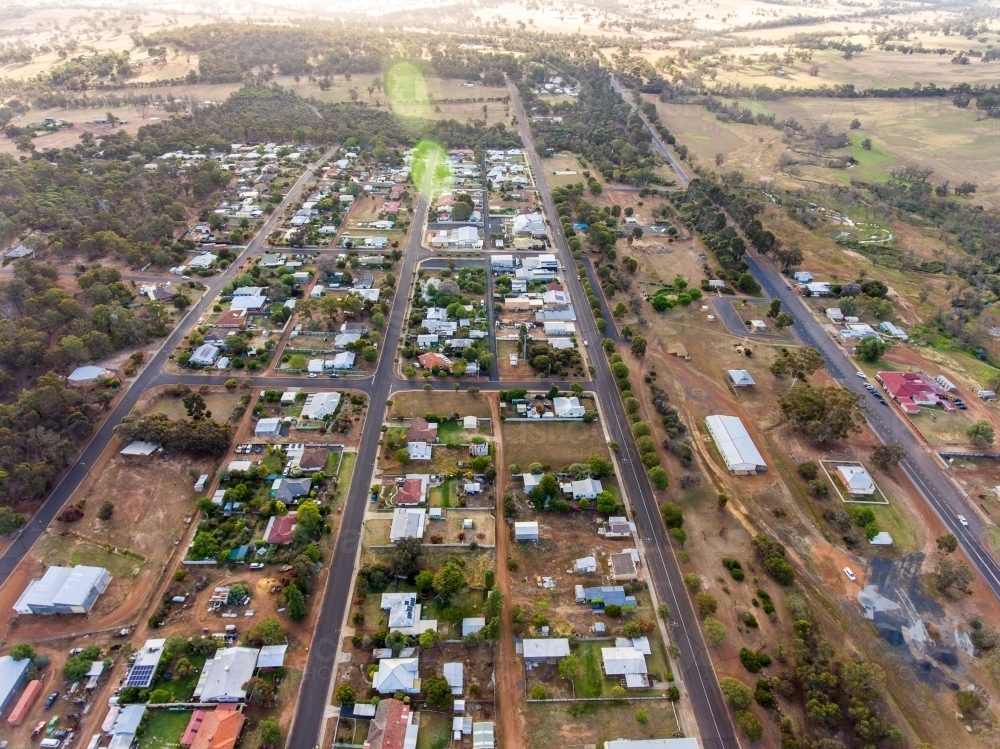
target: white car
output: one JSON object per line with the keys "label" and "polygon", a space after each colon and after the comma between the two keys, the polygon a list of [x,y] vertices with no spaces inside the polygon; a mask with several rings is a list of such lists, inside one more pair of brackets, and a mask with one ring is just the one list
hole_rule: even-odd
{"label": "white car", "polygon": [[957,518],[962,525],[966,527],[970,526],[967,520],[963,515],[959,514]]}
{"label": "white car", "polygon": [[867,379],[867,378],[866,374],[860,371],[857,371],[856,374],[859,378],[863,379]]}
{"label": "white car", "polygon": [[310,378],[316,378],[318,377],[317,373],[309,373],[308,376]]}
{"label": "white car", "polygon": [[256,570],[261,569],[264,567],[264,563],[258,562],[254,562],[249,565],[249,569]]}
{"label": "white car", "polygon": [[845,567],[843,571],[850,581],[854,582],[857,579],[855,574],[850,567]]}

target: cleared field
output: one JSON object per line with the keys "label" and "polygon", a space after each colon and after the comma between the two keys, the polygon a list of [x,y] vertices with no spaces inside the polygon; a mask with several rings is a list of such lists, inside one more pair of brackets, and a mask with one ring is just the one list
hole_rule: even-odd
{"label": "cleared field", "polygon": [[[563,703],[559,704],[529,703],[525,708],[527,726],[526,735],[530,737],[530,746],[539,749],[547,749],[553,746],[603,745],[605,741],[623,737],[635,739],[652,739],[672,736],[677,727],[673,711],[664,703],[635,704],[592,703]],[[636,713],[639,706],[647,708],[648,722],[643,724],[636,720]]]}
{"label": "cleared field", "polygon": [[[226,421],[241,397],[240,393],[225,392],[208,393],[203,396],[207,409],[211,414],[213,418],[219,421]],[[172,419],[188,418],[182,398],[173,398],[164,396],[156,401],[149,411],[151,413],[160,413],[165,414]]]}
{"label": "cleared field", "polygon": [[392,394],[390,413],[391,419],[403,419],[426,415],[429,412],[446,415],[458,414],[462,416],[474,415],[480,418],[488,418],[492,415],[489,400],[485,394],[471,394],[464,392],[443,392],[401,391]]}
{"label": "cleared field", "polygon": [[533,462],[548,463],[556,470],[572,463],[584,461],[589,457],[596,454],[609,458],[608,446],[600,424],[596,422],[591,423],[558,421],[548,422],[539,419],[527,421],[505,421],[501,429],[504,442],[504,456],[508,464],[518,463],[522,468]]}
{"label": "cleared field", "polygon": [[[584,169],[581,165],[576,154],[561,152],[541,161],[541,166],[545,170],[544,177],[547,183],[553,187],[563,186],[576,183],[586,183],[586,179],[583,174]],[[603,183],[601,175],[594,170],[589,170],[594,177]],[[557,172],[566,172],[558,175]]]}

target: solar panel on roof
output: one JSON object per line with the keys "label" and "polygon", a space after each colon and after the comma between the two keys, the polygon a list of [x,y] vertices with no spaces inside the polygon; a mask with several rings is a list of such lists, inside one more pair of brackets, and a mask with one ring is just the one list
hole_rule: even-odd
{"label": "solar panel on roof", "polygon": [[126,682],[126,686],[131,686],[143,688],[149,686],[152,682],[154,673],[156,669],[156,665],[138,665],[133,667],[129,674],[128,678]]}

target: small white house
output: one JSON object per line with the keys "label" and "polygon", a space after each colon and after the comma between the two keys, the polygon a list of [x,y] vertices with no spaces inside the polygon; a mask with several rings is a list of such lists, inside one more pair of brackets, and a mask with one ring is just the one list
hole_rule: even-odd
{"label": "small white house", "polygon": [[574,572],[577,574],[589,574],[597,572],[597,562],[596,558],[592,556],[588,556],[574,561]]}
{"label": "small white house", "polygon": [[837,467],[837,473],[849,492],[853,496],[866,496],[874,494],[876,489],[875,485],[871,477],[863,466],[859,465],[842,465]]}
{"label": "small white house", "polygon": [[281,434],[281,419],[277,418],[265,418],[259,420],[255,426],[255,437],[279,437]]}
{"label": "small white house", "polygon": [[519,542],[526,541],[537,542],[539,539],[539,529],[537,521],[523,521],[514,523],[515,541]]}
{"label": "small white house", "polygon": [[581,404],[577,397],[557,397],[553,399],[553,410],[557,418],[582,418],[585,413],[585,409]]}

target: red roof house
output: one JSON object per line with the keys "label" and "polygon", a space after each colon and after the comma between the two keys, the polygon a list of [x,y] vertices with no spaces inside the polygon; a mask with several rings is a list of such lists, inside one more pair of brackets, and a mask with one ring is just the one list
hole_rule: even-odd
{"label": "red roof house", "polygon": [[434,443],[437,439],[437,423],[430,423],[423,417],[417,416],[412,419],[407,429],[407,440],[411,442],[421,442]]}
{"label": "red roof house", "polygon": [[230,309],[222,312],[214,323],[215,327],[228,328],[235,328],[247,323],[247,315],[246,310],[234,310]]}
{"label": "red roof house", "polygon": [[878,372],[876,378],[881,383],[906,414],[919,414],[919,406],[942,406],[946,411],[951,411],[955,408],[946,397],[946,393],[933,379],[921,372]]}
{"label": "red roof house", "polygon": [[383,699],[379,703],[370,725],[368,737],[364,745],[365,749],[402,749],[407,729],[410,722],[410,707],[399,700],[393,699]]}
{"label": "red roof house", "polygon": [[432,369],[436,367],[441,368],[450,368],[452,362],[449,358],[437,353],[429,352],[418,357],[419,364],[426,369]]}
{"label": "red roof house", "polygon": [[296,512],[291,512],[282,516],[272,516],[269,520],[265,530],[263,538],[266,543],[277,544],[289,544],[293,539],[293,534],[296,524]]}
{"label": "red roof house", "polygon": [[548,291],[565,291],[564,287],[559,282],[555,281],[551,281],[547,284],[546,289]]}
{"label": "red roof house", "polygon": [[[243,715],[237,710],[235,705],[220,705],[216,710],[206,712],[194,733],[192,741],[188,746],[192,749],[233,749],[242,731],[245,720]],[[190,722],[188,728],[182,740],[183,747],[183,739],[187,737],[192,726]]]}
{"label": "red roof house", "polygon": [[422,479],[418,478],[407,478],[403,482],[393,500],[395,506],[413,506],[425,501],[424,488],[424,483]]}

